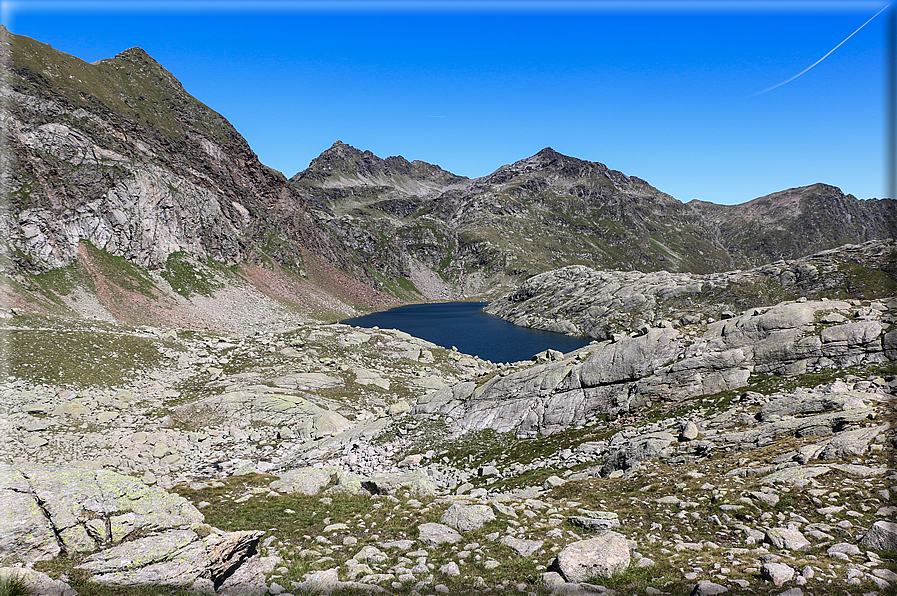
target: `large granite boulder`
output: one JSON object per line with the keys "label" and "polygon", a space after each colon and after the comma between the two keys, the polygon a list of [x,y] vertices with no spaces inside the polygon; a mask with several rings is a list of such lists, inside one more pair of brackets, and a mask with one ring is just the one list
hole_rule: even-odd
{"label": "large granite boulder", "polygon": [[557,556],[552,566],[569,582],[583,582],[595,577],[610,577],[628,568],[630,563],[630,551],[628,543],[625,537],[618,533],[612,531],[595,538],[575,542],[566,546]]}
{"label": "large granite boulder", "polygon": [[52,558],[64,552],[93,552],[107,546],[127,540],[129,536],[203,523],[203,515],[186,499],[146,485],[136,479],[105,470],[94,470],[38,465],[0,465],[0,510],[7,514],[0,516],[0,558],[27,563]]}

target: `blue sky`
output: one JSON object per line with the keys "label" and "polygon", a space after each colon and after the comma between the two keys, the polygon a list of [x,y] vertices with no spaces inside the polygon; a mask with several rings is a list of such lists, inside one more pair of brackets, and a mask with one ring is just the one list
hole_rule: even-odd
{"label": "blue sky", "polygon": [[885,11],[814,68],[792,82],[762,94],[754,94],[791,77],[822,57],[883,7],[886,1],[749,1],[716,2],[571,0],[561,3],[445,0],[440,2],[362,1],[169,2],[164,0],[116,2],[3,0],[1,14],[8,28],[90,62],[110,57],[129,47],[142,47],[182,82],[187,91],[229,119],[265,164],[292,176],[338,139],[383,157],[393,154],[434,163],[457,174],[476,178],[547,147],[637,176],[684,202],[694,198],[731,205],[790,187],[826,182],[860,198],[885,197]]}

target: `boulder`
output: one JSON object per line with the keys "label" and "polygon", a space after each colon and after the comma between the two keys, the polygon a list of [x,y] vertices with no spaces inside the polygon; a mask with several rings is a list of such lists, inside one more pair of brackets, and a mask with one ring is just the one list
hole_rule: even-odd
{"label": "boulder", "polygon": [[530,540],[515,538],[510,536],[506,536],[501,539],[501,543],[509,548],[517,554],[524,557],[529,557],[540,549],[544,543],[544,541],[538,540]]}
{"label": "boulder", "polygon": [[552,566],[569,582],[582,582],[594,577],[610,577],[628,568],[630,563],[630,550],[626,538],[617,532],[608,532],[598,537],[569,544],[558,554]]}
{"label": "boulder", "polygon": [[680,433],[679,437],[680,441],[691,441],[697,439],[699,435],[699,430],[696,424],[692,421],[687,421],[684,425]]}
{"label": "boulder", "polygon": [[812,546],[799,530],[791,528],[778,527],[767,530],[765,534],[765,541],[780,549],[793,550],[807,550]]}
{"label": "boulder", "polygon": [[599,531],[604,531],[619,527],[620,525],[619,519],[617,514],[613,512],[599,511],[589,511],[581,516],[570,516],[569,521],[576,526],[585,529]]}
{"label": "boulder", "polygon": [[462,538],[461,534],[449,526],[437,523],[425,523],[418,526],[419,535],[418,540],[426,546],[437,546],[441,544],[454,544],[460,541]]}
{"label": "boulder", "polygon": [[640,461],[655,457],[672,444],[675,438],[672,434],[665,432],[657,432],[639,436],[629,440],[620,448],[612,452],[601,469],[601,475],[606,476],[617,470],[628,470]]}
{"label": "boulder", "polygon": [[725,593],[729,590],[725,586],[706,580],[700,580],[691,592],[691,596],[712,596]]}
{"label": "boulder", "polygon": [[270,483],[269,488],[282,493],[298,493],[308,495],[315,495],[330,484],[332,476],[335,472],[335,468],[319,468],[306,467],[292,470],[283,474],[276,480]]}
{"label": "boulder", "polygon": [[467,532],[481,529],[485,523],[496,518],[494,513],[490,507],[486,505],[464,505],[456,503],[450,506],[442,516],[440,521],[444,524],[463,532]]}
{"label": "boulder", "polygon": [[777,588],[794,578],[795,572],[793,568],[783,563],[767,562],[762,565],[760,571],[763,578],[773,582]]}
{"label": "boulder", "polygon": [[421,496],[433,495],[436,491],[436,485],[432,478],[423,470],[419,469],[398,474],[378,476],[361,480],[361,486],[371,494],[394,494],[400,489],[408,491],[413,494]]}
{"label": "boulder", "polygon": [[897,523],[882,520],[878,520],[873,525],[860,541],[860,543],[868,548],[879,550],[884,550],[897,551]]}

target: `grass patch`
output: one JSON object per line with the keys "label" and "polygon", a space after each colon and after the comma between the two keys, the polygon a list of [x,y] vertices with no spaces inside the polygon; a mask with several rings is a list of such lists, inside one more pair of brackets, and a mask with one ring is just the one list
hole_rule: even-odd
{"label": "grass patch", "polygon": [[164,346],[164,341],[121,332],[111,332],[85,328],[53,329],[13,329],[2,332],[6,346],[6,373],[33,383],[46,383],[79,388],[96,386],[101,387],[118,386],[140,374],[158,367],[163,359],[160,349]]}
{"label": "grass patch", "polygon": [[169,283],[174,291],[186,298],[196,294],[204,296],[211,296],[215,291],[225,285],[217,279],[214,273],[208,266],[200,264],[186,252],[175,252],[168,256],[165,267],[160,275]]}
{"label": "grass patch", "polygon": [[15,573],[12,573],[0,579],[0,596],[30,596],[30,591],[27,587],[23,579]]}
{"label": "grass patch", "polygon": [[139,267],[131,263],[122,257],[113,255],[96,247],[88,241],[82,239],[81,244],[86,248],[91,260],[97,267],[104,278],[123,289],[133,291],[153,299],[160,291],[150,277]]}

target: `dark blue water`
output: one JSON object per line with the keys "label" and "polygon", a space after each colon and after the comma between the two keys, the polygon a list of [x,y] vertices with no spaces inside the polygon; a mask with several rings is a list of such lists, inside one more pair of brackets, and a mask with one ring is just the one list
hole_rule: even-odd
{"label": "dark blue water", "polygon": [[588,344],[592,339],[571,336],[516,326],[498,317],[482,312],[485,302],[448,302],[410,305],[342,321],[346,324],[368,328],[376,327],[397,329],[447,348],[454,346],[461,352],[495,362],[512,362],[529,359],[535,354],[550,348],[566,353]]}

